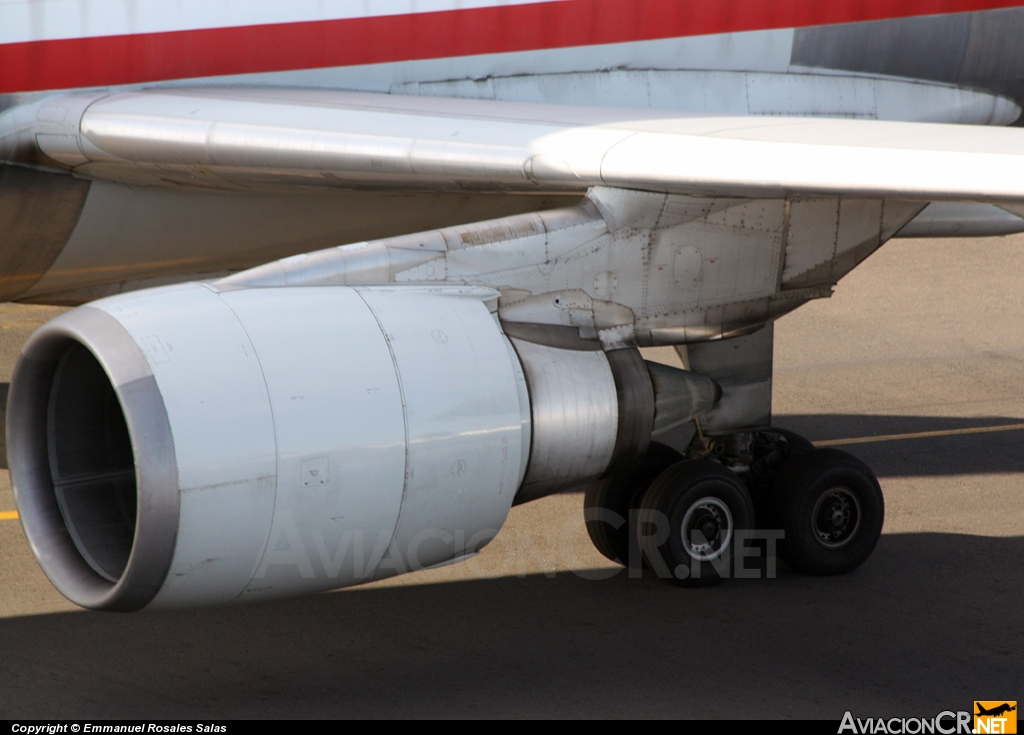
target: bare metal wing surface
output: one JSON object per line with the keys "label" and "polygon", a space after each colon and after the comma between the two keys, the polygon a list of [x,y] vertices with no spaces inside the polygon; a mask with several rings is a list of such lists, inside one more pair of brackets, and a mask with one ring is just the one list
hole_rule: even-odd
{"label": "bare metal wing surface", "polygon": [[1019,170],[1024,140],[1017,129],[899,122],[804,118],[695,116],[663,111],[583,107],[310,90],[187,89],[55,98],[9,111],[0,118],[0,157],[10,161],[47,160],[88,178],[129,183],[258,190],[276,186],[421,188],[512,192],[583,191],[594,185],[700,196],[784,197],[790,195],[837,195],[933,201],[1022,202],[1024,189]]}

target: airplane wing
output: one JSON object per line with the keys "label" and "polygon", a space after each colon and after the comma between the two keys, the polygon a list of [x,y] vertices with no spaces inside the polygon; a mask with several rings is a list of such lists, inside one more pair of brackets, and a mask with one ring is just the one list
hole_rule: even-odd
{"label": "airplane wing", "polygon": [[322,90],[203,88],[60,97],[9,111],[0,117],[0,159],[62,166],[84,177],[135,184],[255,191],[285,187],[410,188],[511,192],[582,192],[595,185],[696,196],[783,197],[793,195],[835,195],[927,201],[1024,202],[1024,133],[1013,128],[811,118],[690,116],[672,112],[399,96]]}
{"label": "airplane wing", "polygon": [[[49,271],[110,284],[113,268],[149,255],[148,268],[164,257],[186,277],[207,257],[281,223],[258,193],[354,189],[577,194],[562,206],[448,227],[352,244],[288,249],[288,257],[224,279],[128,291],[67,312],[37,331],[23,349],[10,386],[7,416],[9,466],[23,526],[40,564],[60,591],[80,606],[112,610],[189,607],[268,599],[347,586],[469,557],[490,540],[515,503],[586,484],[591,538],[608,559],[630,558],[634,531],[649,569],[684,584],[713,582],[734,538],[755,527],[753,492],[728,467],[747,467],[754,488],[783,488],[763,498],[785,529],[784,558],[795,569],[816,574],[844,574],[868,559],[881,533],[885,507],[878,481],[862,462],[835,450],[816,450],[771,430],[772,321],[812,299],[827,297],[835,284],[932,202],[984,202],[1012,209],[1024,203],[1024,134],[1022,130],[854,120],[686,116],[679,113],[297,90],[207,88],[57,97],[0,116],[0,159],[73,172],[94,183],[69,241]],[[686,463],[651,450],[655,433],[697,416],[702,423]],[[638,346],[685,345],[689,370],[647,368]],[[241,196],[187,196],[176,193],[213,190]],[[238,215],[237,198],[263,203]],[[285,222],[312,229],[319,215]],[[617,537],[594,525],[616,519]],[[369,213],[384,220],[401,206]],[[644,486],[639,517],[631,504]]]}

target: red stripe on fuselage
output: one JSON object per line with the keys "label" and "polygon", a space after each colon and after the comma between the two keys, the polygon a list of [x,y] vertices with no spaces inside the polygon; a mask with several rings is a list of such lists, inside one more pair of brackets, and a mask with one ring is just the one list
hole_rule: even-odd
{"label": "red stripe on fuselage", "polygon": [[954,13],[1024,5],[1020,0],[563,0],[554,2],[348,19],[38,41],[0,45],[0,93],[122,85],[177,79],[285,71],[661,39],[675,37],[832,24],[921,15]]}

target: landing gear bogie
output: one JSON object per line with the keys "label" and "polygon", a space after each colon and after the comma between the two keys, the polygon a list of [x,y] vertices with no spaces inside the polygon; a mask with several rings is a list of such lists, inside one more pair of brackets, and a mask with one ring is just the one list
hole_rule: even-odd
{"label": "landing gear bogie", "polygon": [[736,437],[699,439],[683,454],[657,442],[631,470],[591,483],[585,494],[587,531],[598,550],[608,558],[624,565],[640,561],[659,577],[686,586],[704,586],[728,576],[738,543],[762,547],[761,557],[772,552],[756,533],[746,541],[744,532],[755,528],[783,534],[777,545],[779,557],[796,571],[814,575],[842,575],[859,567],[876,548],[884,520],[884,499],[876,477],[865,464],[850,454],[831,448],[815,449],[811,442],[791,432],[774,429]]}

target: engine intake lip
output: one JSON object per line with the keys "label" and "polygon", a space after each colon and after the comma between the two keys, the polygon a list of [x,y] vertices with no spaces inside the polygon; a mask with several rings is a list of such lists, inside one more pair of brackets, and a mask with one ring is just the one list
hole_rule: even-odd
{"label": "engine intake lip", "polygon": [[[46,576],[70,601],[92,610],[133,611],[145,607],[163,586],[173,557],[179,522],[179,497],[176,454],[166,407],[151,368],[136,341],[116,318],[97,308],[85,306],[66,313],[40,328],[22,348],[11,382],[6,419],[9,465],[19,516],[31,547]],[[137,506],[133,544],[124,570],[114,582],[98,573],[79,551],[61,513],[50,465],[50,398],[60,361],[76,343],[86,348],[102,368],[115,392],[126,425],[134,459]]]}

